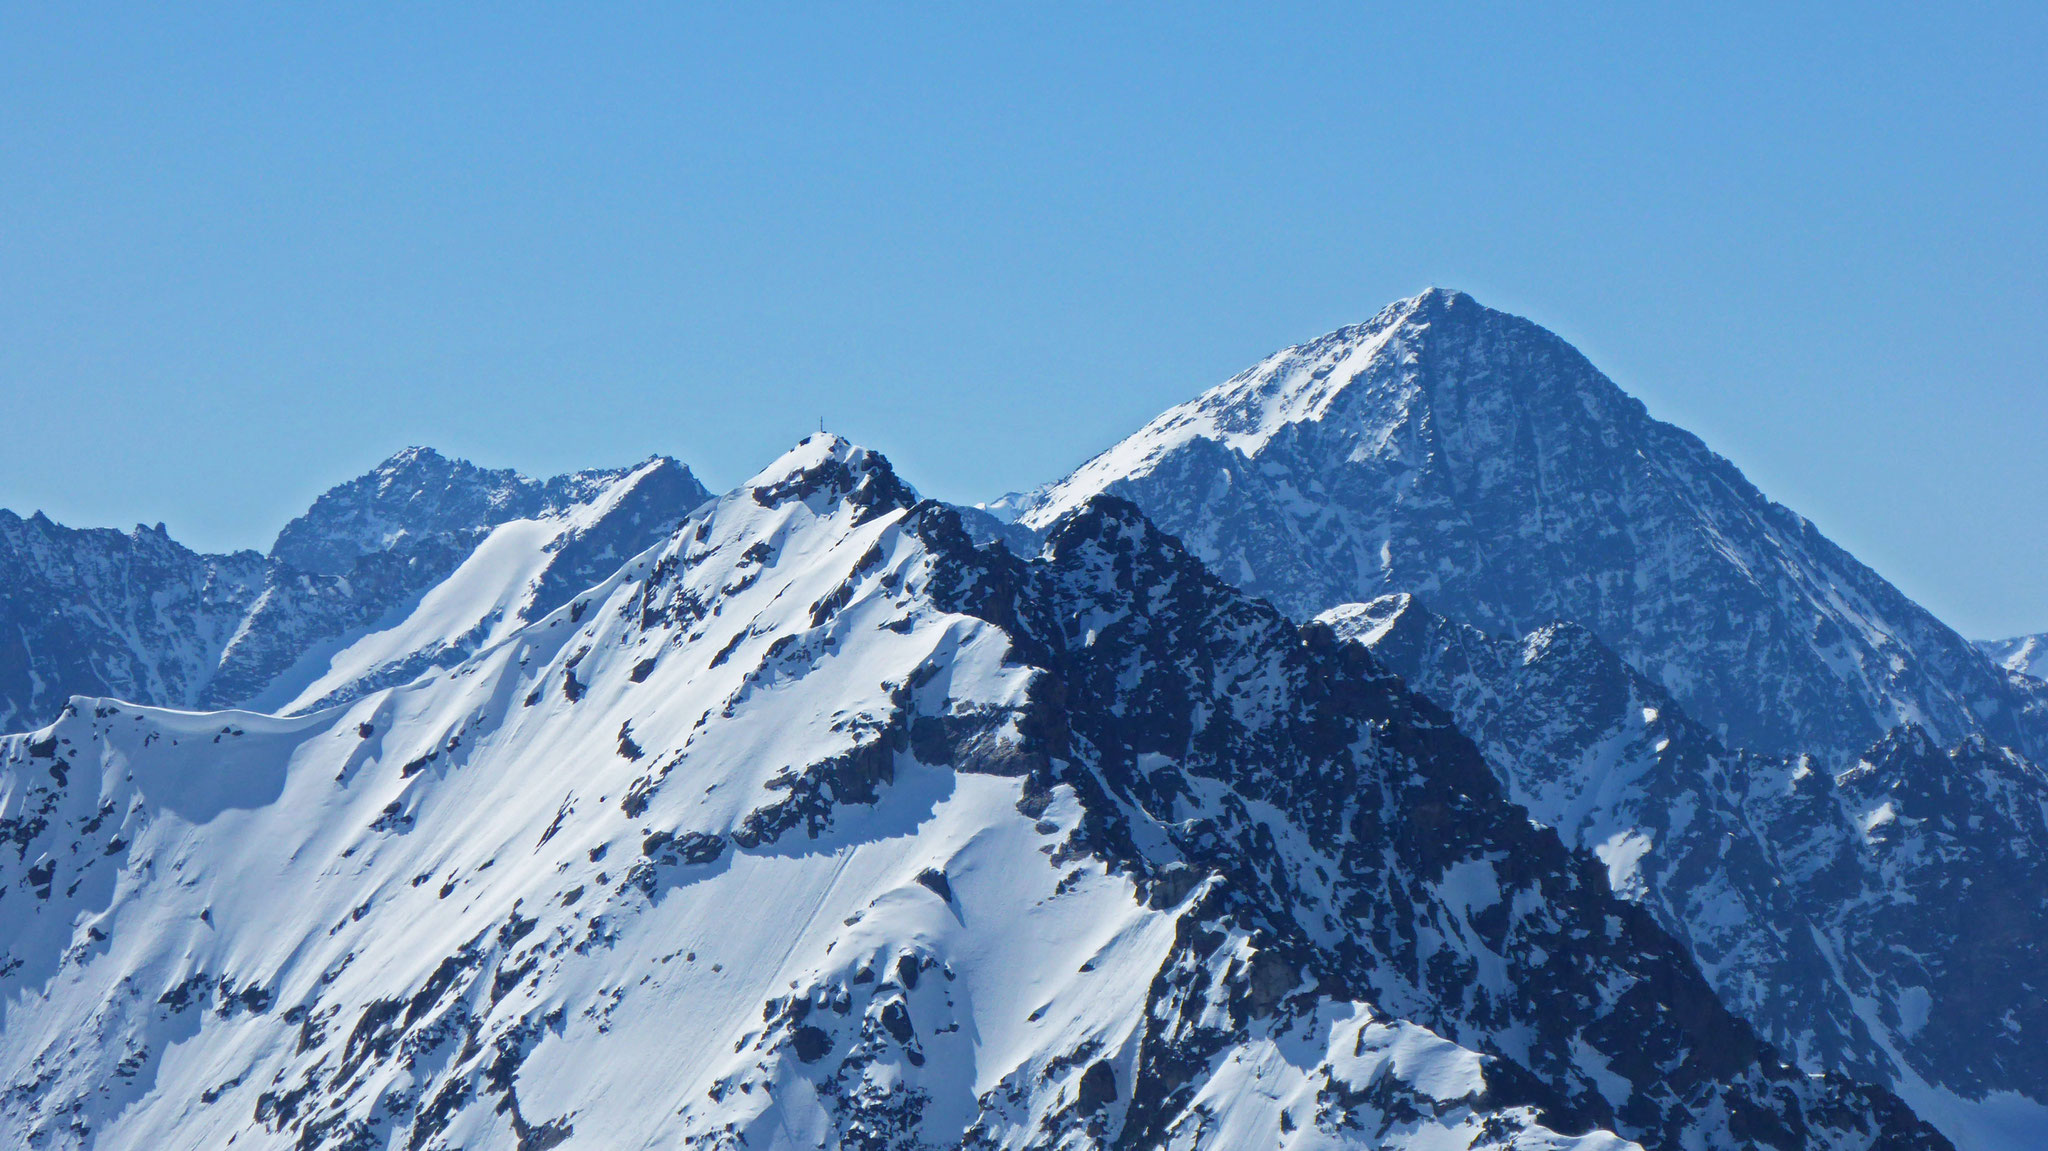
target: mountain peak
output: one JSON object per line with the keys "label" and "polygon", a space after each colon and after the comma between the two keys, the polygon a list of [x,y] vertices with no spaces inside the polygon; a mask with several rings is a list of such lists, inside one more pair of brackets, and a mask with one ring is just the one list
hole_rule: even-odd
{"label": "mountain peak", "polygon": [[782,482],[798,474],[833,464],[850,467],[874,453],[837,433],[822,432],[807,435],[748,480],[745,486],[760,487]]}
{"label": "mountain peak", "polygon": [[899,477],[885,456],[837,435],[823,432],[808,436],[744,484],[761,506],[770,507],[792,499],[807,502],[818,496],[830,501],[848,500],[871,512],[910,508],[919,501],[915,491]]}
{"label": "mountain peak", "polygon": [[1391,304],[1387,310],[1399,309],[1411,315],[1467,308],[1473,308],[1483,312],[1505,315],[1478,303],[1472,296],[1458,289],[1435,286],[1431,286],[1416,295]]}
{"label": "mountain peak", "polygon": [[1370,320],[1283,350],[1159,417],[1031,499],[1018,521],[1039,531],[1100,493],[1128,497],[1220,574],[1303,620],[1333,606],[1409,591],[1446,616],[1492,635],[1523,635],[1556,619],[1577,620],[1736,746],[1813,752],[1840,761],[1904,718],[1920,718],[1945,743],[1989,724],[2006,743],[2023,737],[2001,726],[2020,706],[1990,661],[1794,514],[1773,503],[1690,432],[1658,421],[1567,342],[1532,321],[1485,307],[1459,291],[1434,288],[1387,306]]}
{"label": "mountain peak", "polygon": [[[1132,436],[1087,462],[1068,478],[1035,494],[1020,510],[1019,521],[1040,530],[1092,494],[1128,477],[1148,474],[1173,453],[1206,442],[1248,458],[1260,456],[1274,441],[1311,434],[1308,427],[1337,438],[1334,449],[1343,456],[1401,450],[1416,439],[1416,425],[1455,420],[1462,426],[1475,408],[1485,415],[1507,406],[1535,403],[1576,408],[1603,422],[1641,417],[1642,408],[1594,370],[1563,341],[1531,321],[1486,307],[1459,290],[1434,287],[1388,305],[1368,320],[1282,350],[1189,401],[1164,412]],[[1528,375],[1512,369],[1527,360],[1570,359],[1569,370],[1548,375],[1570,381],[1571,387],[1530,390]]]}
{"label": "mountain peak", "polygon": [[412,445],[401,449],[390,456],[374,470],[379,471],[398,470],[425,464],[447,463],[449,459],[432,446]]}
{"label": "mountain peak", "polygon": [[383,460],[355,482],[373,481],[380,490],[398,490],[414,492],[464,483],[502,488],[524,479],[513,469],[487,469],[464,459],[448,456],[429,446],[408,446]]}
{"label": "mountain peak", "polygon": [[1185,551],[1179,541],[1157,527],[1136,504],[1113,495],[1096,495],[1062,517],[1045,531],[1044,554],[1058,558],[1089,546],[1106,547],[1114,551],[1155,551],[1164,547],[1176,553]]}

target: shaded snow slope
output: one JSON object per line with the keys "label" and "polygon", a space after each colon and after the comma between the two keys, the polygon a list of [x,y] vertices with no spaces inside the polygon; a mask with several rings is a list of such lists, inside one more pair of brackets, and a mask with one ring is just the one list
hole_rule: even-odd
{"label": "shaded snow slope", "polygon": [[1732,744],[1779,752],[1815,752],[1841,763],[1894,726],[1915,722],[1948,743],[1981,732],[2004,744],[2048,749],[2048,729],[2017,720],[2024,703],[1965,641],[1794,514],[1764,497],[1734,467],[1687,432],[1655,420],[1566,343],[1531,322],[1485,308],[1458,292],[1434,290],[1390,306],[1368,322],[1283,351],[1157,419],[1024,503],[1021,523],[1041,528],[1104,491],[1130,498],[1228,579],[1303,619],[1333,605],[1407,591],[1423,596],[1436,610],[1493,634],[1520,635],[1558,618],[1581,622]]}
{"label": "shaded snow slope", "polygon": [[1482,749],[1516,803],[1603,862],[1612,890],[1645,906],[1688,947],[1724,1000],[1803,1065],[1893,1084],[1966,1149],[2031,1148],[2048,1121],[2048,1004],[2040,988],[2048,947],[2048,775],[2011,752],[1974,741],[1943,750],[1915,728],[1895,733],[1837,773],[1808,757],[1775,757],[1729,750],[1582,627],[1554,623],[1518,640],[1494,639],[1433,614],[1408,595],[1324,612],[1319,621],[1369,649],[1415,688],[1451,712]]}
{"label": "shaded snow slope", "polygon": [[51,1147],[864,1147],[1627,1147],[1944,1147],[1887,1093],[1788,1069],[1721,1007],[1671,939],[1505,800],[1474,749],[1365,655],[1225,587],[1126,504],[1102,500],[1055,524],[1039,560],[974,545],[949,508],[915,499],[879,456],[817,436],[596,584],[453,666],[301,717],[174,712],[81,698],[54,726],[0,745],[0,1134]]}

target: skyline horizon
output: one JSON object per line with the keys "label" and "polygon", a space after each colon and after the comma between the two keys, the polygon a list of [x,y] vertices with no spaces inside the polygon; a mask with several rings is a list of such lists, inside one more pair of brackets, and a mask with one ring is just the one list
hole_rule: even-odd
{"label": "skyline horizon", "polygon": [[1973,635],[2048,628],[2048,455],[2038,448],[2048,417],[2048,221],[2036,191],[2048,181],[2048,10],[2006,0],[1958,16],[1903,8],[1852,22],[1826,11],[1541,11],[1492,2],[1453,11],[1315,5],[1255,16],[1221,5],[1051,13],[1008,6],[927,12],[812,9],[415,10],[7,9],[0,19],[0,387],[23,449],[0,455],[0,503],[84,525],[164,520],[208,550],[251,544],[298,511],[320,478],[349,476],[408,442],[536,474],[666,452],[730,479],[818,421],[879,444],[938,496],[970,502],[1039,483],[1263,355],[1353,322],[1429,284],[1449,285],[1558,333],[1661,419],[1690,430],[1911,595]]}
{"label": "skyline horizon", "polygon": [[[969,493],[965,496],[927,492],[914,474],[905,474],[895,463],[898,453],[872,439],[844,434],[826,426],[830,421],[822,418],[816,432],[800,432],[787,448],[755,468],[735,477],[707,477],[699,464],[680,452],[658,450],[629,461],[594,461],[560,471],[522,468],[516,464],[488,461],[432,443],[415,443],[399,446],[353,473],[337,478],[307,495],[301,508],[310,507],[321,495],[420,451],[494,472],[513,472],[530,479],[545,479],[582,472],[603,471],[627,471],[658,458],[670,459],[687,469],[715,494],[729,491],[794,448],[808,442],[812,434],[827,434],[882,455],[913,490],[958,506],[982,507],[1018,496],[1027,496],[1055,485],[1064,476],[1122,443],[1122,436],[1078,461],[1067,470],[1047,477],[1034,484],[998,492]],[[1748,472],[1713,443],[1700,436],[1710,452],[1730,462],[1771,501],[1814,523],[1823,535],[1844,547],[1850,555],[1933,613],[1942,622],[1970,640],[1991,643],[2025,638],[2048,632],[2048,624],[1993,634],[1975,633],[1954,623],[1936,606],[1916,595],[1801,510],[1764,489]],[[226,548],[201,546],[168,526],[174,521],[161,516],[155,520],[137,520],[132,530],[161,530],[175,542],[203,554],[227,554],[249,551],[268,554],[273,541],[290,520],[279,522],[260,538]],[[1461,288],[1434,283],[1413,294],[1388,302],[1375,315],[1387,313],[1437,292],[1464,297],[1487,311],[1502,312]],[[106,528],[128,531],[113,524],[72,523],[48,514],[44,509],[14,509],[0,502],[0,510],[8,510],[24,517],[43,516],[62,527],[77,529]],[[1336,327],[1323,334],[1273,351],[1273,357],[1325,339],[1352,328],[1366,326],[1373,316]],[[1625,395],[1641,402],[1641,398],[1593,364],[1594,369]],[[1224,385],[1232,376],[1190,394],[1183,404]],[[1650,410],[1649,417],[1697,436],[1695,432]],[[1536,324],[1539,329],[1551,331],[1546,325]]]}

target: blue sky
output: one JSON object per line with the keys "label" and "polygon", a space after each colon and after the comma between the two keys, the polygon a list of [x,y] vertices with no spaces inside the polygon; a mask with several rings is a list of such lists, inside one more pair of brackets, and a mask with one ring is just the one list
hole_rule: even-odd
{"label": "blue sky", "polygon": [[1403,6],[750,6],[746,13],[626,6],[0,7],[0,380],[10,450],[0,454],[0,504],[82,525],[163,521],[195,547],[260,546],[317,492],[413,442],[536,474],[674,453],[716,487],[738,481],[825,417],[834,429],[881,448],[927,493],[971,501],[1054,477],[1172,404],[1262,357],[1438,283],[1554,327],[1660,415],[1688,427],[1917,598],[1972,635],[2048,629],[2048,7],[1930,8],[1715,6],[1713,11]]}

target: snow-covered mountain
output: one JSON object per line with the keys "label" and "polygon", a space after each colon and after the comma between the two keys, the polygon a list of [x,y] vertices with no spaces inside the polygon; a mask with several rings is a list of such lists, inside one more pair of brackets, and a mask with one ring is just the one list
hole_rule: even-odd
{"label": "snow-covered mountain", "polygon": [[643,550],[711,495],[683,464],[660,456],[630,468],[579,472],[538,482],[508,470],[487,470],[416,447],[401,453],[367,475],[331,490],[279,533],[267,589],[225,651],[207,703],[291,712],[346,700],[373,687],[405,682],[431,667],[450,666],[608,576],[627,558]]}
{"label": "snow-covered mountain", "polygon": [[818,436],[543,616],[489,637],[463,662],[296,717],[179,712],[80,698],[51,727],[0,742],[0,1128],[44,1147],[862,1147],[1652,1147],[1903,1148],[1947,1145],[1884,1090],[1790,1069],[1719,1003],[1684,951],[1640,905],[1613,897],[1603,868],[1513,808],[1476,748],[1369,653],[1228,587],[1124,501],[1089,499],[1049,524],[1036,560],[970,538],[953,509],[917,499],[876,454]]}
{"label": "snow-covered mountain", "polygon": [[680,463],[660,457],[629,469],[584,472],[538,481],[412,448],[321,497],[308,512],[284,528],[269,554],[200,555],[173,542],[160,526],[128,533],[62,528],[39,514],[26,520],[0,510],[0,729],[18,729],[49,720],[71,695],[103,696],[170,707],[249,705],[272,711],[310,706],[456,662],[524,620],[543,615],[650,544],[709,494]]}
{"label": "snow-covered mountain", "polygon": [[2048,729],[2020,721],[2025,700],[1963,639],[1789,510],[1772,502],[1690,433],[1656,420],[1561,339],[1529,321],[1485,308],[1459,292],[1433,290],[1390,306],[1368,322],[1280,352],[1151,423],[1024,503],[1020,522],[1039,529],[1104,491],[1130,498],[1225,577],[1303,620],[1331,606],[1405,592],[1421,596],[1434,610],[1498,636],[1520,636],[1558,619],[1582,623],[1732,745],[1786,754],[1813,753],[1844,764],[1900,723],[1918,724],[1944,745],[1981,733],[1999,743],[2048,753]]}
{"label": "snow-covered mountain", "polygon": [[16,731],[51,720],[74,693],[181,704],[197,703],[209,683],[218,658],[263,587],[266,565],[258,552],[206,557],[178,544],[159,525],[125,534],[111,529],[67,529],[38,512],[27,519],[0,508],[0,730]]}
{"label": "snow-covered mountain", "polygon": [[2048,632],[1992,641],[1979,641],[1977,646],[2000,667],[2007,671],[2042,680],[2048,680]]}
{"label": "snow-covered mountain", "polygon": [[2011,752],[1972,740],[1944,750],[1915,727],[1896,731],[1837,774],[1813,759],[1731,751],[1580,625],[1553,623],[1518,640],[1496,639],[1436,615],[1406,595],[1332,609],[1318,618],[1341,638],[1363,644],[1414,688],[1447,709],[1481,748],[1511,797],[1572,844],[1601,858],[1613,891],[1640,903],[1685,944],[1723,999],[1804,1067],[1833,1069],[1892,1085],[1963,1147],[2027,1149],[2048,1126],[2048,995],[2048,775]]}

